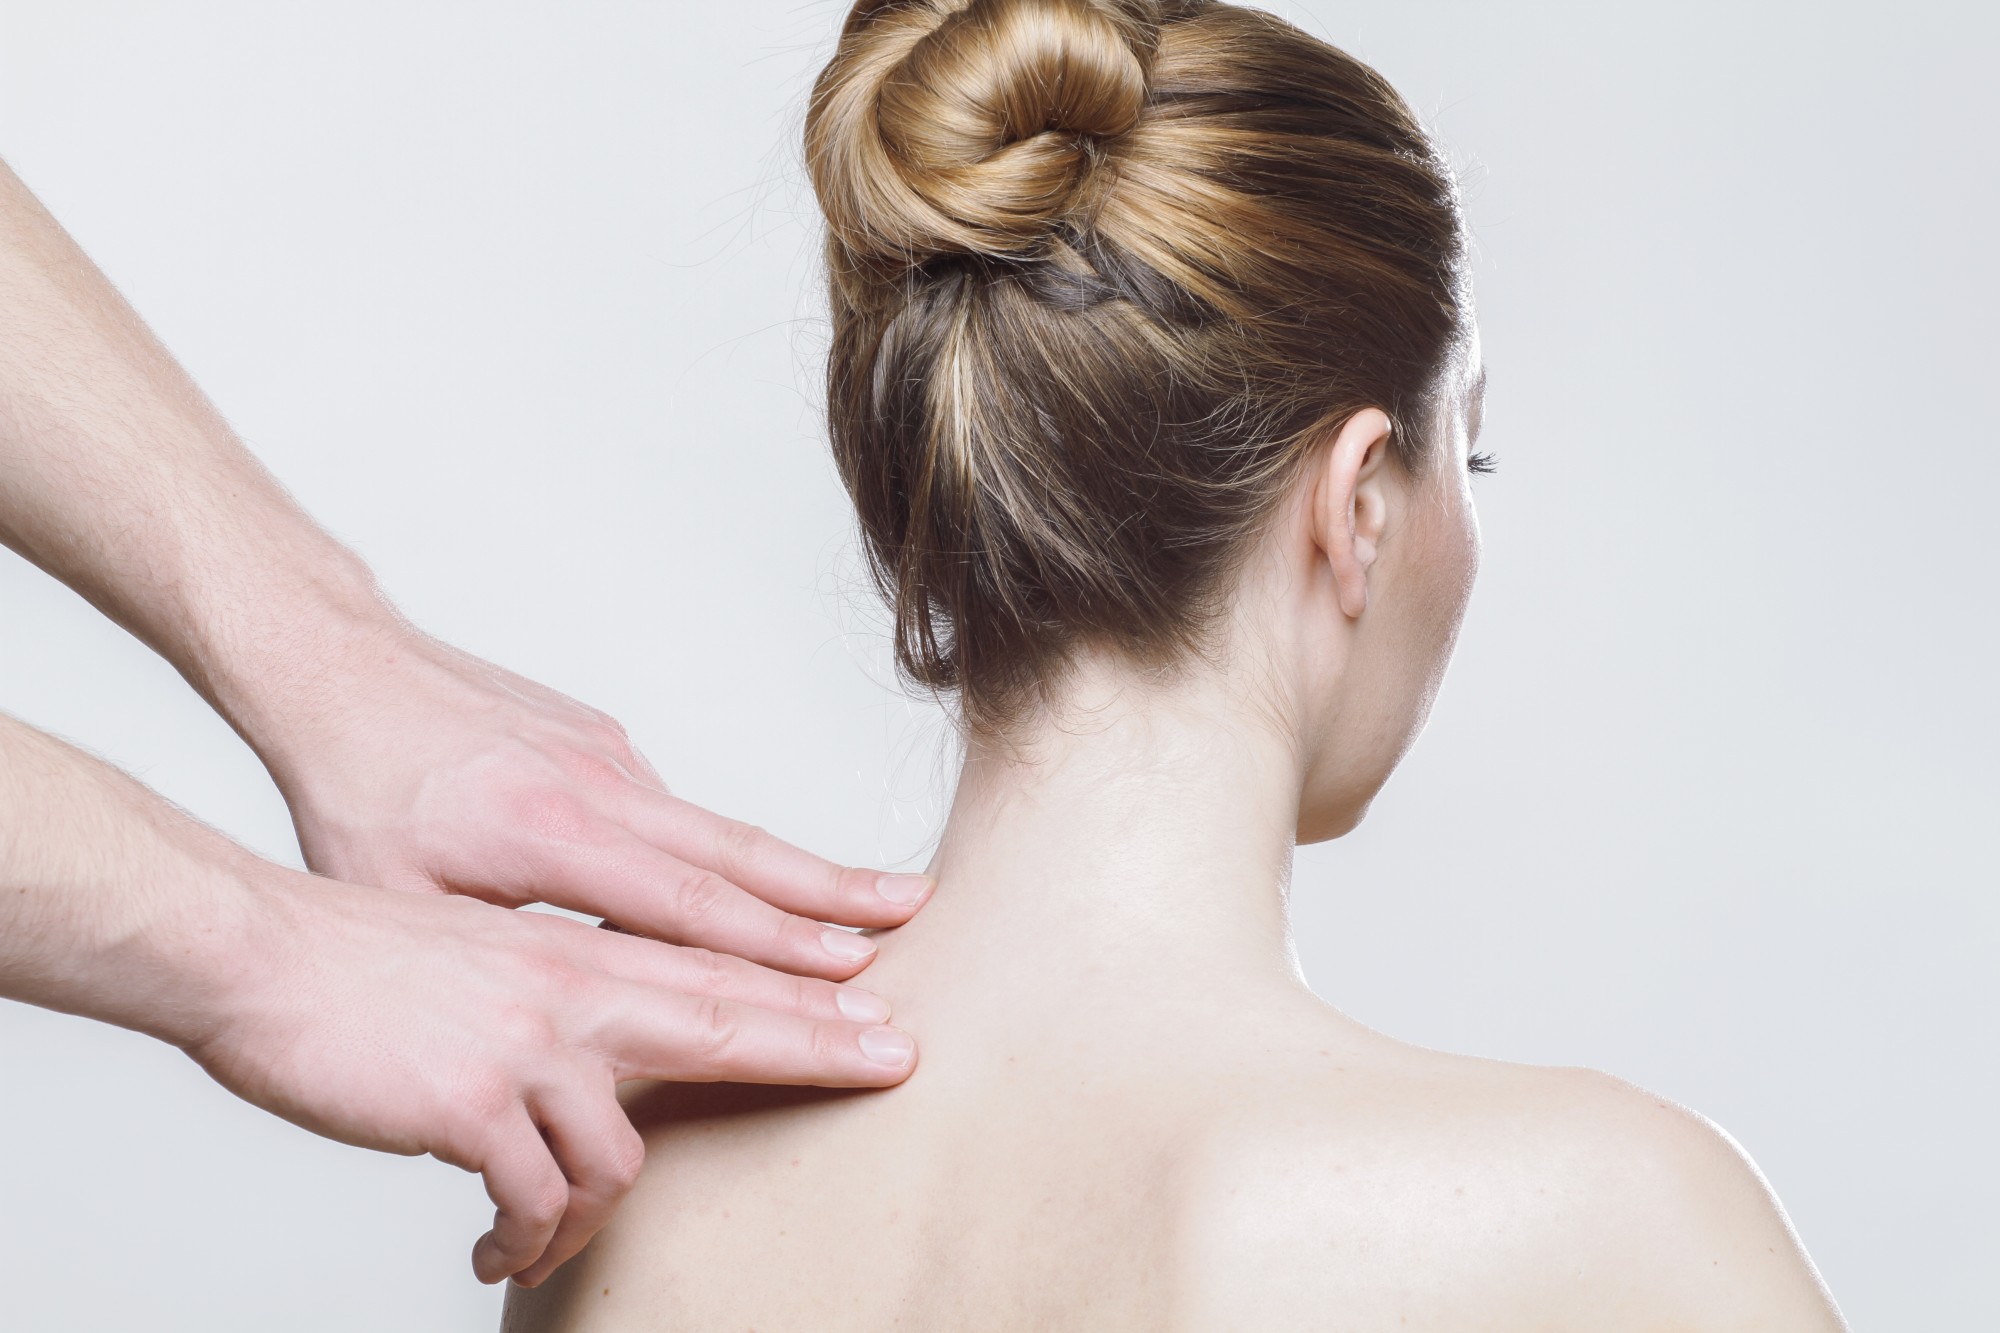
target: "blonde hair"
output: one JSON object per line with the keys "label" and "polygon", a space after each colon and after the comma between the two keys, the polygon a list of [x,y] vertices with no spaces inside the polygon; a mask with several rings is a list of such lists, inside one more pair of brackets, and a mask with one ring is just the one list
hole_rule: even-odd
{"label": "blonde hair", "polygon": [[1049,692],[1080,646],[1106,647],[1158,667],[1200,647],[1243,550],[1313,444],[1367,405],[1389,412],[1399,462],[1422,469],[1432,396],[1469,319],[1464,235],[1453,175],[1417,118],[1375,71],[1273,16],[1207,0],[860,0],[813,92],[806,128],[807,161],[826,222],[833,339],[828,368],[830,431],[837,464],[857,510],[874,573],[895,614],[898,664],[919,685],[957,693],[968,726],[998,732]]}

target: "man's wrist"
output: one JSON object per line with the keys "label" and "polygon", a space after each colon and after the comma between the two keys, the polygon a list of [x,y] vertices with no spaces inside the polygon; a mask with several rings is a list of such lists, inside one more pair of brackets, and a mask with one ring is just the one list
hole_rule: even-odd
{"label": "man's wrist", "polygon": [[273,911],[279,895],[291,890],[284,881],[301,877],[235,848],[229,864],[200,866],[196,883],[173,886],[172,898],[140,928],[130,932],[107,953],[108,968],[132,981],[106,1003],[110,1010],[89,1015],[136,1030],[188,1051],[212,1039],[231,1014],[242,1007],[242,993],[268,961]]}
{"label": "man's wrist", "polygon": [[257,588],[239,586],[199,613],[202,626],[184,673],[275,773],[282,772],[338,712],[347,681],[363,662],[392,655],[414,632],[381,593],[366,566],[339,547],[306,572],[271,579]]}
{"label": "man's wrist", "polygon": [[261,923],[271,891],[304,877],[262,859],[166,803],[126,775],[35,729],[0,716],[0,805],[10,817],[0,834],[0,995],[130,1028],[182,1046],[198,1040],[227,1004],[227,992],[273,932]]}

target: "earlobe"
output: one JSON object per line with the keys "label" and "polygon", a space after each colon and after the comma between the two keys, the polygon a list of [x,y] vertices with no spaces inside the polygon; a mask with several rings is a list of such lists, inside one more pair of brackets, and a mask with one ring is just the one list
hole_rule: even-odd
{"label": "earlobe", "polygon": [[1351,619],[1360,617],[1368,605],[1368,575],[1375,561],[1387,518],[1387,501],[1382,474],[1388,458],[1392,425],[1387,415],[1377,408],[1366,408],[1349,419],[1335,436],[1319,466],[1315,520],[1316,540],[1330,564],[1342,613]]}

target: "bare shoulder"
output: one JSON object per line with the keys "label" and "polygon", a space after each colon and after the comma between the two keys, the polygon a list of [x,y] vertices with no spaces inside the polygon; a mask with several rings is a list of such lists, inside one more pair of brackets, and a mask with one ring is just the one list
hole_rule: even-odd
{"label": "bare shoulder", "polygon": [[1202,1193],[1223,1195],[1196,1243],[1197,1267],[1225,1306],[1261,1305],[1262,1327],[1305,1326],[1331,1306],[1358,1313],[1357,1326],[1647,1330],[1833,1333],[1845,1328],[1768,1185],[1739,1145],[1709,1120],[1663,1097],[1596,1070],[1518,1066],[1386,1044],[1345,1057],[1328,1052],[1319,1067],[1270,1084],[1218,1138]]}
{"label": "bare shoulder", "polygon": [[1570,1201],[1537,1238],[1552,1273],[1570,1263],[1577,1302],[1601,1320],[1616,1313],[1621,1327],[1821,1333],[1845,1327],[1768,1182],[1742,1147],[1719,1126],[1691,1109],[1624,1080],[1593,1070],[1503,1066],[1499,1078],[1521,1085],[1518,1107],[1499,1111],[1499,1127],[1525,1114],[1536,1122],[1526,1157],[1542,1164]]}

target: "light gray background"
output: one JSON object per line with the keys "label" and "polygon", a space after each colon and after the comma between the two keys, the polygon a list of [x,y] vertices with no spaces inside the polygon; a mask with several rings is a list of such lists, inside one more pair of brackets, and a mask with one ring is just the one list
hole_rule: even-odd
{"label": "light gray background", "polygon": [[[1313,3],[1278,8],[1381,68],[1444,133],[1467,172],[1491,390],[1488,437],[1504,464],[1479,490],[1488,548],[1482,586],[1431,729],[1360,833],[1300,855],[1296,912],[1307,971],[1329,999],[1389,1033],[1458,1051],[1606,1068],[1705,1111],[1763,1165],[1857,1329],[1993,1329],[1995,968],[1993,579],[1996,22],[1991,4]],[[369,558],[412,616],[441,635],[616,712],[682,792],[853,862],[917,862],[938,812],[939,719],[896,695],[815,412],[814,220],[793,149],[803,91],[845,7],[834,3],[132,3],[0,0],[0,146],[307,506]],[[498,1295],[471,1282],[465,1252],[488,1216],[477,1182],[444,1166],[336,1148],[233,1101],[171,1049],[67,1017],[0,1006],[0,1325],[10,1329],[489,1329]],[[31,567],[0,559],[0,707],[98,750],[263,852],[296,858],[283,810],[252,758],[166,667]]]}

